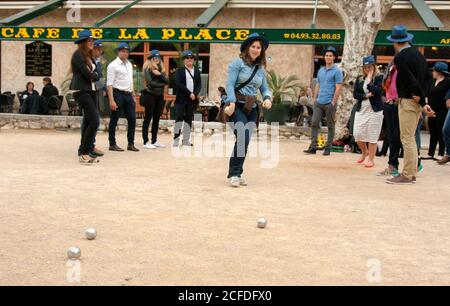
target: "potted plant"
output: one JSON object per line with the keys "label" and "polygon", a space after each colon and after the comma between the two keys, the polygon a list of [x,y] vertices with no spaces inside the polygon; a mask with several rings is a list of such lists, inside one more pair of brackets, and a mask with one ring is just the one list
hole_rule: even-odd
{"label": "potted plant", "polygon": [[268,70],[267,77],[268,85],[272,92],[273,96],[273,104],[271,110],[264,109],[264,115],[265,121],[270,124],[273,122],[279,122],[282,126],[288,118],[290,109],[293,104],[296,103],[298,95],[302,87],[297,76],[291,75],[285,77],[281,77],[280,75],[276,74],[274,70]]}

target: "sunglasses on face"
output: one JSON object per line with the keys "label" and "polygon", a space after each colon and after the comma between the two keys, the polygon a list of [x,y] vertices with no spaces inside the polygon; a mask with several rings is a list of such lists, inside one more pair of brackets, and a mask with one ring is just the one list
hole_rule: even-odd
{"label": "sunglasses on face", "polygon": [[192,60],[196,59],[195,58],[191,56],[187,57],[184,59]]}

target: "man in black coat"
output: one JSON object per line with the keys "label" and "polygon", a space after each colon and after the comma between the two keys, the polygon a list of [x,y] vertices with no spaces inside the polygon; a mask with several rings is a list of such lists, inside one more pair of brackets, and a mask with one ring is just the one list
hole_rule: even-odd
{"label": "man in black coat", "polygon": [[392,31],[392,35],[388,36],[387,39],[392,42],[397,53],[394,60],[398,73],[396,84],[399,98],[399,106],[398,106],[400,129],[400,136],[403,147],[404,155],[404,165],[403,172],[398,176],[386,181],[389,184],[398,184],[402,185],[415,183],[416,175],[418,171],[418,150],[415,138],[416,130],[423,111],[429,116],[434,116],[434,112],[426,102],[425,97],[427,96],[431,86],[432,77],[424,56],[415,48],[411,47],[411,42],[414,36],[408,32],[405,26],[395,26]]}
{"label": "man in black coat", "polygon": [[43,83],[44,85],[43,90],[41,95],[46,98],[47,102],[48,101],[50,97],[59,95],[59,91],[58,90],[52,83],[51,79],[47,77],[43,79]]}
{"label": "man in black coat", "polygon": [[[174,134],[174,147],[178,147],[182,128],[183,128],[183,135],[182,146],[192,146],[190,139],[190,135],[195,106],[198,101],[198,96],[201,90],[201,74],[198,68],[194,67],[195,57],[192,51],[188,50],[183,52],[184,66],[178,69],[175,76],[176,96],[175,106],[176,110],[176,120]],[[183,125],[183,120],[185,124]]]}

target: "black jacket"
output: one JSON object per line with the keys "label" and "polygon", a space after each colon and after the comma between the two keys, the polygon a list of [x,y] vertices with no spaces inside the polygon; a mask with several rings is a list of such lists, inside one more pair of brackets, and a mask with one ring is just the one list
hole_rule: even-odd
{"label": "black jacket", "polygon": [[[383,110],[383,91],[382,86],[384,75],[378,75],[373,79],[371,83],[368,84],[367,89],[375,96],[369,98],[372,108],[374,112],[378,112]],[[363,88],[364,84],[364,79],[361,75],[356,81],[354,87],[354,97],[357,101],[356,112],[361,110],[362,101],[366,99],[366,95]]]}
{"label": "black jacket", "polygon": [[[176,104],[184,104],[188,102],[193,102],[190,98],[191,92],[187,89],[186,84],[186,68],[183,66],[176,71],[175,78],[175,85],[177,90],[176,97]],[[194,68],[194,92],[193,92],[197,99],[199,94],[201,90],[201,75],[200,71],[196,68]]]}
{"label": "black jacket", "polygon": [[167,77],[164,73],[161,73],[161,75],[156,75],[150,70],[145,70],[144,74],[148,92],[153,95],[162,96],[164,95],[164,87],[169,84]]}
{"label": "black jacket", "polygon": [[428,94],[432,84],[432,75],[424,57],[415,47],[409,47],[399,52],[394,58],[394,62],[398,70],[397,83],[396,82],[399,98],[412,99],[413,95],[420,97],[420,103],[423,107],[425,104],[425,98]]}
{"label": "black jacket", "polygon": [[50,97],[54,96],[58,96],[59,94],[59,92],[57,88],[52,84],[48,84],[45,86],[44,87],[41,95],[48,100]]}
{"label": "black jacket", "polygon": [[92,91],[92,82],[96,82],[99,80],[99,76],[96,70],[92,71],[87,67],[86,63],[82,54],[79,50],[74,52],[72,57],[71,64],[73,75],[72,81],[70,85],[70,90],[77,90]]}

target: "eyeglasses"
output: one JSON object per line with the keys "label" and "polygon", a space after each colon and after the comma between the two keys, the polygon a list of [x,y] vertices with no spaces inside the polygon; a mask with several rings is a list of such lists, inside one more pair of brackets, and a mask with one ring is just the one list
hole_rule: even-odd
{"label": "eyeglasses", "polygon": [[189,56],[184,58],[187,59],[192,60],[196,58],[192,56]]}

